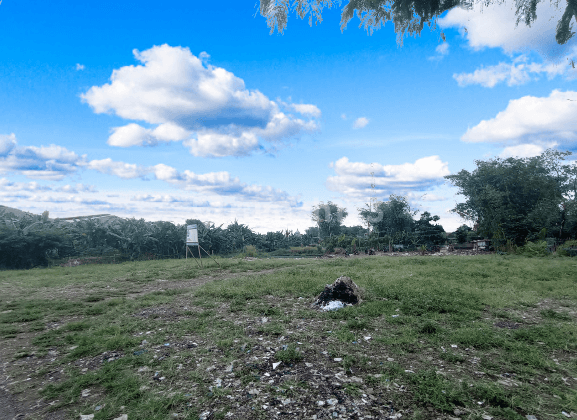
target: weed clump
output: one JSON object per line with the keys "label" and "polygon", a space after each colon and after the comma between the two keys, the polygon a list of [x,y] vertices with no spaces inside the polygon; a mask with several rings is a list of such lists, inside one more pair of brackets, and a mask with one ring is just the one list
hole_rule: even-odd
{"label": "weed clump", "polygon": [[439,330],[439,328],[433,323],[429,321],[428,321],[423,324],[419,330],[419,333],[424,334],[433,335],[431,334],[436,334]]}
{"label": "weed clump", "polygon": [[275,357],[276,359],[285,363],[295,363],[301,361],[304,357],[302,353],[293,345],[289,345],[286,349],[280,350],[275,353]]}

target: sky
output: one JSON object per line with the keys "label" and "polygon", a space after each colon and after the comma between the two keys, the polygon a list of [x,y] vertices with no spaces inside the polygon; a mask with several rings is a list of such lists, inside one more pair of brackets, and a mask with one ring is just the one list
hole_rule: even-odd
{"label": "sky", "polygon": [[426,26],[419,37],[407,37],[399,47],[392,21],[370,35],[354,17],[343,32],[340,27],[341,6],[323,10],[323,22],[312,27],[293,12],[283,33],[271,33],[255,2],[225,1],[216,2],[104,0],[97,2],[2,0],[0,10],[0,204],[39,214],[48,209],[51,218],[99,214],[183,224],[188,218],[228,225],[235,220],[258,232],[305,229],[314,225],[310,214],[314,206],[331,201],[348,210],[347,227],[361,224],[358,213],[373,198],[383,202],[392,194],[406,196],[414,210],[440,216],[439,222],[449,233],[466,222],[450,211],[464,199],[443,176],[476,169],[475,161],[503,157],[532,157],[549,148],[577,152],[577,68],[577,36],[561,47],[555,42],[555,28],[566,4],[544,0],[538,4],[536,21],[528,28],[522,21],[517,27],[513,1],[443,13],[434,32]]}

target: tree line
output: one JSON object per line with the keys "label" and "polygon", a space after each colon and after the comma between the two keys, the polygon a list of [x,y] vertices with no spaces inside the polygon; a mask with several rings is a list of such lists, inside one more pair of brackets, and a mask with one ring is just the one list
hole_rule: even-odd
{"label": "tree line", "polygon": [[[447,234],[438,222],[440,217],[424,211],[418,219],[405,196],[391,195],[388,200],[375,202],[357,210],[364,225],[348,227],[343,224],[349,212],[332,202],[322,202],[313,208],[310,216],[315,225],[302,232],[280,231],[259,234],[237,220],[225,227],[196,219],[189,219],[182,225],[162,221],[148,222],[143,219],[123,219],[118,217],[82,219],[71,222],[48,218],[48,211],[40,216],[25,214],[19,216],[5,212],[0,215],[0,268],[28,268],[48,265],[52,262],[71,257],[109,257],[117,261],[165,258],[185,258],[186,225],[197,224],[200,246],[210,253],[224,256],[250,252],[285,253],[289,250],[307,253],[319,253],[340,248],[349,253],[366,251],[369,247],[390,250],[394,248],[432,250],[445,243]],[[476,161],[476,169],[471,172],[464,170],[444,178],[457,188],[465,200],[455,205],[453,212],[472,223],[474,228],[463,225],[453,233],[459,243],[477,237],[491,239],[494,249],[508,250],[535,241],[558,243],[577,238],[577,167],[574,162],[565,162],[572,152],[561,152],[550,149],[535,157],[481,160]]]}

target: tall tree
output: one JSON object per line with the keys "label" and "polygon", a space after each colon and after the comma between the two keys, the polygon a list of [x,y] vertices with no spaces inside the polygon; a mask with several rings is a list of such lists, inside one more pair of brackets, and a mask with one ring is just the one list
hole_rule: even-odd
{"label": "tall tree", "polygon": [[[341,14],[341,32],[345,29],[349,21],[354,17],[355,13],[361,22],[359,27],[363,26],[372,35],[373,30],[378,29],[388,21],[392,21],[397,35],[397,43],[402,45],[405,35],[419,36],[426,23],[433,30],[437,29],[436,22],[442,13],[459,6],[470,10],[475,2],[471,0],[443,0],[439,1],[423,0],[349,0]],[[277,27],[279,33],[284,33],[289,13],[295,11],[302,20],[308,15],[309,25],[312,26],[313,15],[316,19],[316,24],[322,22],[322,12],[324,7],[332,8],[333,4],[341,5],[341,0],[293,0],[292,5],[290,0],[259,0],[261,16],[265,16],[271,35]],[[571,30],[573,17],[577,18],[577,0],[566,0],[565,11],[557,25],[556,32],[556,40],[558,44],[564,44],[575,35]],[[521,20],[528,26],[537,19],[536,10],[539,0],[521,0],[516,2],[517,25]],[[484,5],[489,5],[492,0],[483,0]],[[560,2],[549,0],[558,8]],[[440,35],[444,40],[444,33]]]}
{"label": "tall tree", "polygon": [[520,245],[526,240],[530,240],[544,228],[556,230],[562,233],[563,216],[561,206],[571,207],[575,200],[575,179],[577,175],[575,165],[564,165],[563,160],[572,152],[560,152],[549,149],[539,156],[527,158],[492,159],[488,161],[476,161],[477,168],[471,173],[464,169],[455,175],[445,176],[451,183],[459,188],[459,193],[466,197],[466,202],[457,204],[453,211],[465,219],[472,220],[478,224],[478,230],[481,234],[498,239],[509,240]]}
{"label": "tall tree", "polygon": [[359,210],[361,218],[373,226],[373,230],[379,237],[388,236],[393,240],[397,239],[403,232],[410,233],[413,229],[413,217],[417,212],[412,210],[406,198],[398,195],[390,195],[388,202],[377,202],[373,208],[367,207]]}
{"label": "tall tree", "polygon": [[430,222],[437,222],[441,218],[438,216],[432,216],[429,212],[425,212],[421,215],[420,219],[415,222],[414,240],[416,245],[425,245],[428,247],[442,245],[445,241],[445,232],[442,226],[433,224]]}
{"label": "tall tree", "polygon": [[467,241],[468,233],[472,231],[470,227],[465,224],[462,224],[455,232],[456,239],[459,244],[463,243]]}
{"label": "tall tree", "polygon": [[327,205],[322,202],[317,206],[314,207],[311,216],[313,221],[317,223],[322,238],[328,237],[339,234],[343,220],[347,217],[348,213],[345,208],[341,208],[336,204],[328,200]]}

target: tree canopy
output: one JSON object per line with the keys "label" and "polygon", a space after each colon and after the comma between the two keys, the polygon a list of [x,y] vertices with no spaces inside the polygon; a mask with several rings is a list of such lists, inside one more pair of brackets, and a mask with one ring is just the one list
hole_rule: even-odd
{"label": "tree canopy", "polygon": [[413,223],[413,216],[417,213],[411,210],[409,203],[405,197],[390,194],[389,201],[385,202],[377,202],[373,208],[367,207],[359,210],[360,217],[373,226],[373,231],[377,232],[379,236],[383,236],[387,235],[394,238],[403,232],[411,232]]}
{"label": "tree canopy", "polygon": [[[471,0],[350,0],[341,11],[341,31],[343,31],[356,13],[361,22],[359,27],[363,26],[371,34],[389,21],[393,22],[398,44],[402,45],[405,35],[419,36],[426,23],[433,30],[437,29],[436,20],[446,11],[459,6],[470,10],[475,3]],[[277,27],[279,33],[284,33],[287,23],[289,13],[296,11],[297,15],[303,20],[308,14],[309,25],[312,26],[313,15],[316,20],[315,24],[322,22],[322,12],[325,7],[332,8],[334,4],[341,5],[341,0],[293,0],[292,5],[290,0],[259,0],[261,16],[265,16],[271,35]],[[573,17],[577,18],[577,0],[568,0],[564,12],[556,27],[556,40],[558,44],[564,44],[575,35],[571,27]],[[529,26],[537,19],[536,11],[539,0],[521,0],[516,2],[517,25],[522,21]],[[483,0],[483,5],[489,5],[493,0]],[[558,1],[550,2],[559,8]]]}
{"label": "tree canopy", "polygon": [[319,227],[321,238],[328,237],[332,235],[338,235],[340,232],[341,224],[348,214],[345,208],[341,208],[333,202],[329,201],[325,204],[322,202],[318,205],[314,207],[311,215],[312,219]]}
{"label": "tree canopy", "polygon": [[459,188],[459,193],[466,197],[466,202],[457,204],[453,211],[465,219],[473,221],[477,224],[479,232],[497,239],[509,240],[519,245],[525,241],[534,239],[543,228],[556,231],[556,235],[562,238],[571,232],[562,232],[568,220],[573,227],[577,170],[577,166],[563,164],[564,159],[572,152],[560,152],[549,149],[537,157],[527,158],[492,159],[488,161],[476,161],[477,168],[471,173],[465,170],[453,175],[445,176],[451,183]]}

